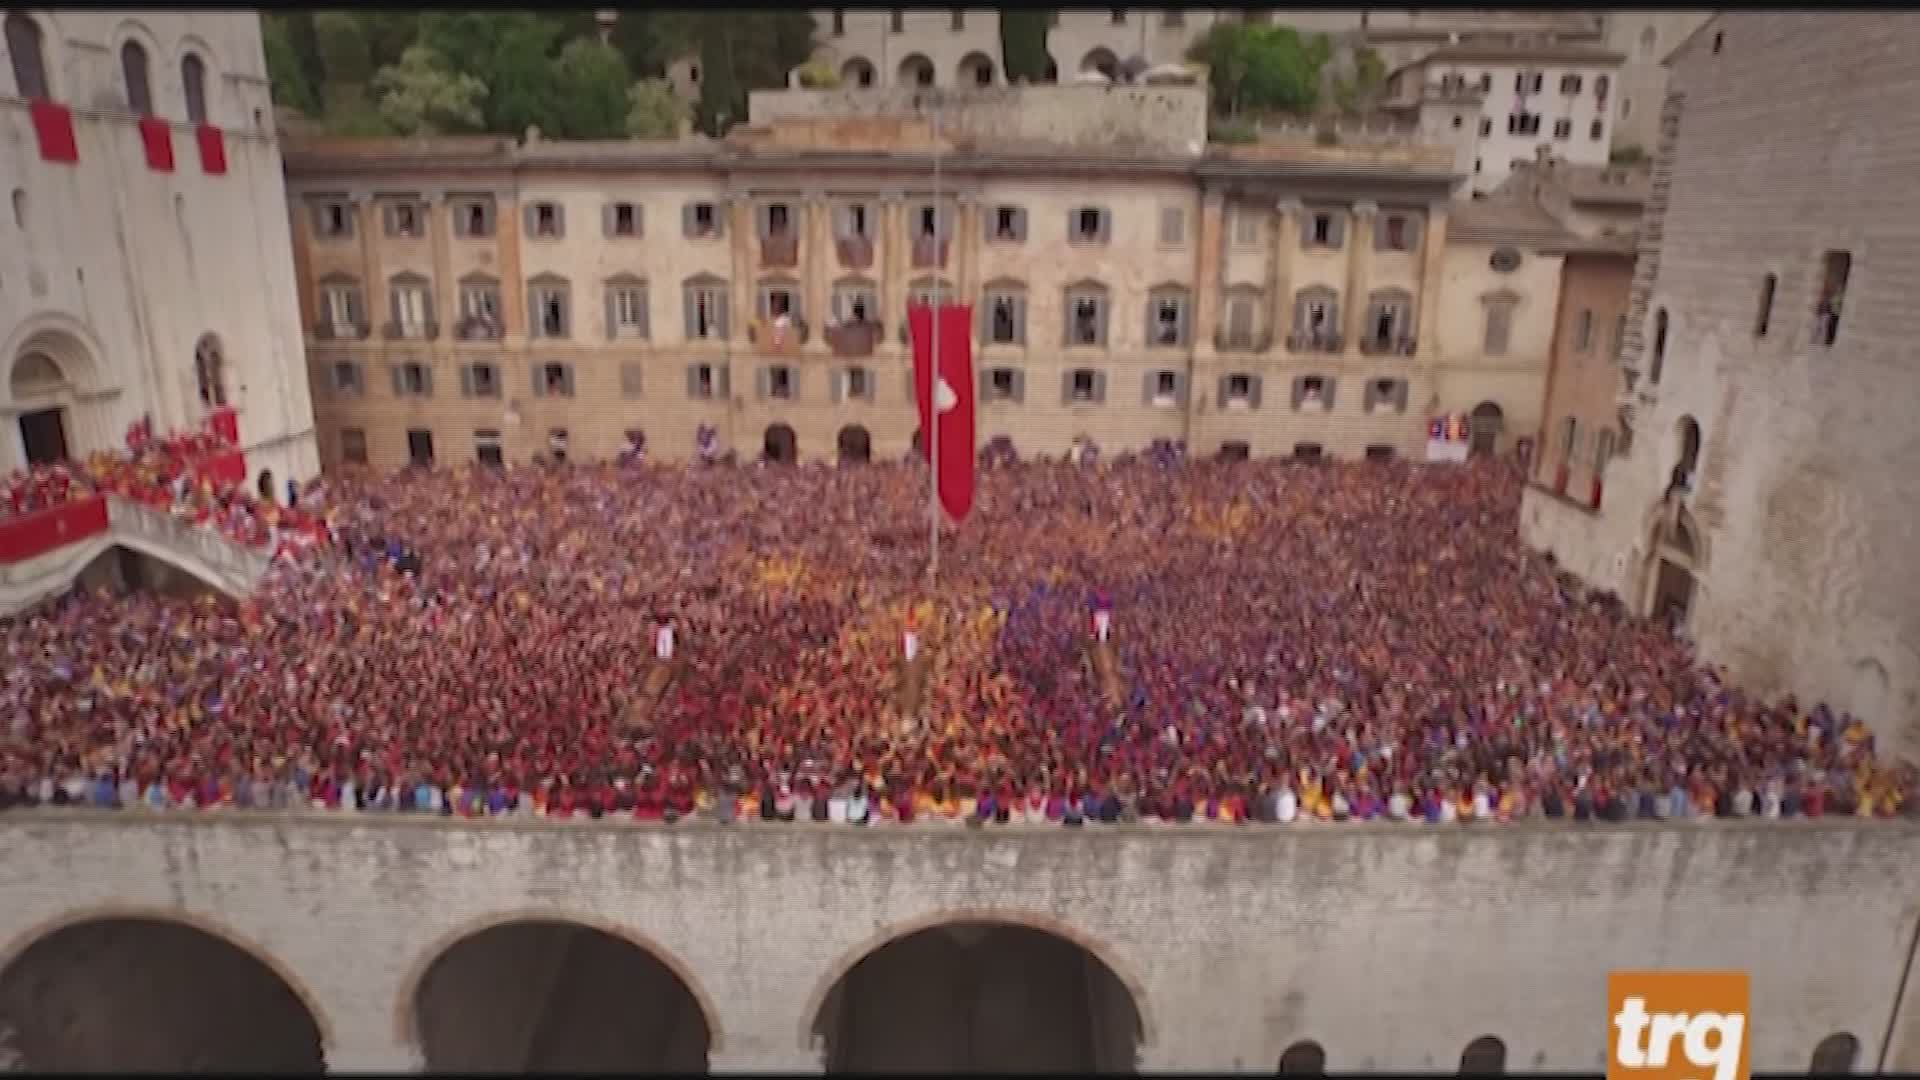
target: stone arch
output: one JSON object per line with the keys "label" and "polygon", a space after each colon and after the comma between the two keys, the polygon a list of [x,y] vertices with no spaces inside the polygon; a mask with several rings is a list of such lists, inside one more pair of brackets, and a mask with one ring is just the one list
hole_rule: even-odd
{"label": "stone arch", "polygon": [[632,947],[658,963],[679,982],[694,1002],[707,1030],[707,1054],[715,1054],[725,1047],[725,1036],[714,1000],[686,963],[652,937],[618,922],[579,912],[541,908],[508,910],[472,918],[441,933],[413,957],[399,983],[398,997],[393,1007],[395,1041],[424,1051],[417,1012],[419,993],[434,965],[458,946],[495,930],[522,925],[561,925],[587,930]]}
{"label": "stone arch", "polygon": [[840,69],[842,86],[863,87],[872,87],[876,80],[876,72],[873,63],[863,56],[853,56],[843,63]]}
{"label": "stone arch", "polygon": [[984,53],[976,50],[968,53],[960,59],[956,67],[956,84],[962,87],[992,86],[996,79],[996,70],[993,60]]}
{"label": "stone arch", "polygon": [[293,1003],[303,1010],[312,1030],[316,1066],[324,1070],[324,1052],[333,1043],[332,1022],[309,986],[275,954],[247,935],[241,934],[216,918],[189,909],[135,904],[107,904],[69,910],[38,923],[13,936],[0,951],[0,987],[39,949],[89,927],[117,924],[150,924],[183,930],[244,957],[285,988]]}
{"label": "stone arch", "polygon": [[[52,44],[64,40],[51,15],[43,12],[31,14],[15,10],[0,16],[15,92],[22,97],[42,96],[49,99],[60,100],[62,87],[58,83],[60,65],[49,51]],[[31,81],[39,81],[42,93],[36,96]]]}
{"label": "stone arch", "polygon": [[1494,1035],[1482,1035],[1468,1043],[1461,1056],[1459,1070],[1461,1074],[1471,1076],[1485,1076],[1504,1074],[1507,1050],[1503,1041]]}
{"label": "stone arch", "polygon": [[1326,1053],[1322,1044],[1310,1039],[1303,1039],[1292,1043],[1286,1047],[1278,1060],[1276,1072],[1284,1076],[1324,1076],[1326,1069]]}
{"label": "stone arch", "polygon": [[935,83],[936,75],[935,68],[931,60],[923,54],[916,52],[910,54],[901,61],[897,69],[898,81],[900,85],[912,87],[932,87]]}
{"label": "stone arch", "polygon": [[96,358],[104,354],[99,342],[89,330],[75,319],[61,314],[46,313],[25,320],[7,343],[4,352],[0,352],[10,371],[13,364],[28,353],[42,353],[56,364],[68,385],[78,394],[88,394],[102,390],[99,367]]}
{"label": "stone arch", "polygon": [[1672,451],[1673,463],[1668,492],[1681,491],[1691,491],[1693,478],[1698,472],[1699,457],[1703,446],[1702,428],[1691,414],[1684,414],[1676,420],[1673,432]]}
{"label": "stone arch", "polygon": [[1703,572],[1707,564],[1707,539],[1692,514],[1684,506],[1664,502],[1657,505],[1648,524],[1641,584],[1642,594],[1641,612],[1655,619],[1668,619],[1676,629],[1683,627],[1697,606],[1702,589]]}
{"label": "stone arch", "polygon": [[1111,80],[1118,76],[1119,68],[1119,60],[1112,51],[1104,47],[1095,47],[1082,57],[1077,68],[1078,74],[1096,70]]}
{"label": "stone arch", "polygon": [[861,961],[891,944],[924,931],[957,924],[984,923],[1027,928],[1056,937],[1081,948],[1111,972],[1130,996],[1139,1024],[1138,1047],[1143,1050],[1157,1044],[1157,1025],[1144,981],[1128,967],[1104,943],[1054,916],[1021,909],[964,907],[947,909],[887,925],[841,953],[832,965],[816,980],[802,1010],[798,1035],[801,1047],[811,1047],[817,1022],[830,994]]}
{"label": "stone arch", "polygon": [[[160,96],[155,77],[158,72],[165,70],[166,54],[150,28],[139,18],[127,18],[116,24],[109,38],[113,51],[113,70],[127,107],[143,115],[160,115],[159,104]],[[137,49],[145,80],[145,108],[136,100],[129,60],[129,49]]]}
{"label": "stone arch", "polygon": [[1472,409],[1469,416],[1470,453],[1477,455],[1494,453],[1504,426],[1504,411],[1498,403],[1489,400],[1481,402]]}
{"label": "stone arch", "polygon": [[193,361],[197,396],[203,409],[210,410],[225,406],[229,399],[226,387],[226,365],[223,347],[217,335],[209,332],[203,335],[195,345]]}
{"label": "stone arch", "polygon": [[1825,1037],[1817,1045],[1810,1060],[1809,1074],[1813,1076],[1842,1076],[1853,1072],[1859,1056],[1860,1042],[1855,1036],[1847,1032],[1836,1032]]}
{"label": "stone arch", "polygon": [[839,460],[844,463],[865,463],[871,460],[871,436],[867,428],[861,425],[853,424],[841,428],[836,439],[836,444]]}
{"label": "stone arch", "polygon": [[766,460],[784,464],[797,464],[798,454],[797,434],[792,426],[783,422],[776,422],[766,427],[763,438],[763,455]]}

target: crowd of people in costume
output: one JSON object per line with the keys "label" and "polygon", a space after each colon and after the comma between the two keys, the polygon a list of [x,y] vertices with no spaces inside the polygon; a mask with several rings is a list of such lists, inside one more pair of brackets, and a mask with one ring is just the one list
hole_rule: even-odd
{"label": "crowd of people in costume", "polygon": [[[981,473],[973,515],[943,536],[938,578],[926,576],[927,472],[914,464],[807,467],[609,463],[344,475],[280,508],[247,501],[247,520],[325,522],[326,545],[278,564],[255,594],[240,601],[78,593],[0,624],[0,804],[674,820],[1023,822],[1589,819],[1901,815],[1913,808],[1914,768],[1877,753],[1868,719],[1751,696],[1697,663],[1688,642],[1573,584],[1515,535],[1521,475],[1507,464],[1196,462],[1156,453],[1080,464],[999,461]],[[68,477],[70,489],[173,491],[164,470],[132,463]],[[902,637],[912,627],[925,675],[907,708]]]}

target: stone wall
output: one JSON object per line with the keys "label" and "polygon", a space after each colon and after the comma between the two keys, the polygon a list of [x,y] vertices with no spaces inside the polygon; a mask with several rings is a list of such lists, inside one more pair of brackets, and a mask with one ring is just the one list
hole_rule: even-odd
{"label": "stone wall", "polygon": [[[443,950],[484,928],[524,918],[569,919],[644,946],[685,979],[710,1022],[714,1069],[820,1068],[815,1022],[837,978],[874,949],[911,931],[969,919],[1003,920],[1052,932],[1091,950],[1132,994],[1142,1029],[1142,1067],[1270,1071],[1287,1045],[1308,1038],[1324,1045],[1330,1069],[1454,1071],[1468,1041],[1492,1033],[1506,1042],[1510,1070],[1598,1071],[1604,1061],[1604,976],[1615,968],[1739,968],[1753,973],[1752,1060],[1755,1071],[1804,1071],[1816,1042],[1849,1031],[1863,1044],[1860,1068],[1920,1066],[1920,1046],[1894,1014],[1914,945],[1920,830],[1841,822],[1612,826],[1397,827],[996,829],[685,826],[674,828],[548,823],[472,825],[353,817],[165,819],[37,812],[0,823],[10,872],[0,887],[0,970],[54,928],[102,914],[159,914],[219,933],[269,962],[315,1012],[331,1069],[410,1067],[420,1062],[411,1005],[415,983]],[[1889,1030],[1902,1042],[1882,1058]]]}
{"label": "stone wall", "polygon": [[[1207,92],[1205,86],[1131,85],[1050,85],[1040,86],[978,88],[939,92],[941,129],[957,138],[969,137],[1000,142],[1030,142],[1058,147],[1131,148],[1161,153],[1198,154],[1205,146],[1207,126]],[[914,87],[862,89],[753,91],[750,96],[750,122],[756,125],[801,118],[918,115],[927,112],[937,95]]]}

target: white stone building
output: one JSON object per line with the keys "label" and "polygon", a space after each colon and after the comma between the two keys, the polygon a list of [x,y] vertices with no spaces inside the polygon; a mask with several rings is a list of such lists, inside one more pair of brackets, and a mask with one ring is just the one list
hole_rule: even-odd
{"label": "white stone building", "polygon": [[1618,95],[1616,86],[1623,55],[1595,45],[1552,42],[1526,43],[1515,41],[1470,41],[1439,48],[1391,74],[1388,93],[1400,100],[1431,93],[1477,92],[1481,97],[1471,189],[1475,194],[1491,191],[1505,180],[1515,161],[1535,160],[1542,147],[1573,165],[1605,165],[1609,159]]}
{"label": "white stone building", "polygon": [[0,473],[35,460],[119,447],[130,424],[149,414],[156,432],[196,426],[221,404],[234,407],[251,473],[305,479],[317,471],[282,174],[257,15],[112,11],[7,12],[0,75],[0,186],[8,201],[0,216],[0,387]]}

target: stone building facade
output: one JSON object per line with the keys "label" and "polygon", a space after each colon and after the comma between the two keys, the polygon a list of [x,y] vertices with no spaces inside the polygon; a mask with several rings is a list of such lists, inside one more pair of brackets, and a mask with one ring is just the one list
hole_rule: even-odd
{"label": "stone building facade", "polygon": [[888,1070],[1273,1071],[1280,1061],[1347,1072],[1601,1072],[1607,1057],[1606,979],[1616,969],[1733,969],[1751,973],[1749,1049],[1754,1072],[1904,1071],[1920,1067],[1920,1011],[1911,992],[1920,867],[1911,825],[1854,821],[1462,826],[987,828],[482,822],[344,814],[168,816],[42,811],[9,815],[1,829],[11,871],[0,884],[0,1038],[30,1070],[332,1069],[466,1072],[811,1071],[850,1065]]}
{"label": "stone building facade", "polygon": [[[478,455],[610,457],[642,431],[652,454],[686,457],[702,424],[747,457],[901,456],[916,433],[904,319],[909,300],[943,291],[975,304],[982,442],[1007,437],[1021,455],[1064,453],[1079,439],[1113,452],[1183,438],[1194,453],[1419,454],[1429,415],[1476,410],[1500,419],[1489,444],[1538,427],[1560,259],[1540,248],[1567,235],[1551,223],[1448,200],[1452,156],[1444,147],[1205,146],[1203,88],[1062,86],[958,93],[943,108],[941,207],[934,207],[931,122],[906,106],[798,116],[743,130],[721,143],[522,144],[475,140],[303,144],[288,153],[293,235],[316,401],[328,460],[463,462]],[[1004,115],[1016,94],[1031,141],[994,140],[991,118]]]}
{"label": "stone building facade", "polygon": [[5,12],[0,93],[0,189],[7,201],[0,222],[0,474],[35,461],[121,447],[128,426],[149,415],[157,432],[196,427],[218,406],[235,407],[250,468],[284,478],[309,478],[318,468],[300,338],[283,177],[257,17],[251,14],[16,10]]}
{"label": "stone building facade", "polygon": [[1920,211],[1905,165],[1920,140],[1920,76],[1908,59],[1920,42],[1920,17],[1780,13],[1715,16],[1676,53],[1635,273],[1623,362],[1622,445],[1604,470],[1605,500],[1597,515],[1550,515],[1537,503],[1522,516],[1527,537],[1594,585],[1614,591],[1635,610],[1676,616],[1706,657],[1762,692],[1790,690],[1866,717],[1890,747],[1911,754],[1920,742],[1920,572],[1911,556],[1920,471],[1913,417],[1920,413],[1920,383],[1909,357],[1919,317],[1906,289],[1920,263],[1920,241],[1892,225]]}

